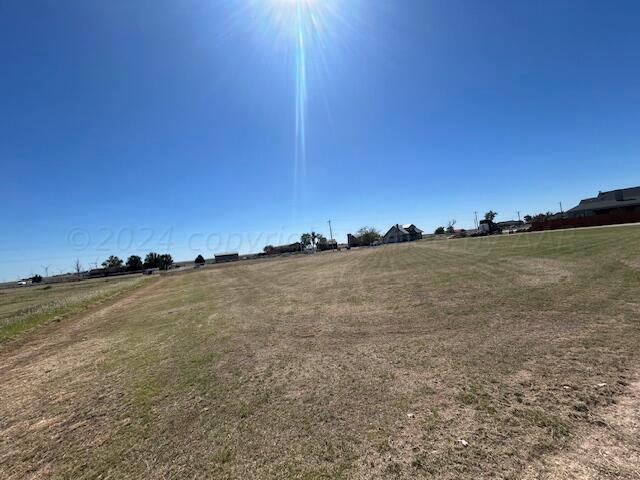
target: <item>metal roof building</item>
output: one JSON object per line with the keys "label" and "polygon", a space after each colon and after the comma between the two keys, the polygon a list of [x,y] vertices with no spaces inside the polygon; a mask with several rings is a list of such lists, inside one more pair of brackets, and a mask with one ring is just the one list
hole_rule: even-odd
{"label": "metal roof building", "polygon": [[585,199],[580,202],[579,205],[567,211],[567,216],[572,217],[584,217],[594,215],[605,214],[620,210],[635,211],[640,209],[640,187],[633,187],[605,192],[601,192],[595,197]]}

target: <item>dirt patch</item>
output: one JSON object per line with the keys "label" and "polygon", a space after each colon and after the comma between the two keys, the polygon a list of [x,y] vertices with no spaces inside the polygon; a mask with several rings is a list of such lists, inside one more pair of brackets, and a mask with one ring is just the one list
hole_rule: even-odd
{"label": "dirt patch", "polygon": [[561,282],[570,280],[573,276],[573,273],[567,264],[557,260],[545,258],[517,258],[510,261],[514,265],[518,273],[517,277],[517,281],[522,284],[528,286],[540,286],[556,284]]}
{"label": "dirt patch", "polygon": [[603,410],[599,416],[592,419],[591,426],[576,434],[575,440],[567,449],[557,454],[544,458],[536,464],[528,467],[523,477],[524,480],[558,480],[562,479],[583,480],[622,479],[640,479],[640,381],[636,381],[629,386],[627,394],[621,397],[617,403]]}
{"label": "dirt patch", "polygon": [[633,269],[640,270],[640,258],[635,258],[631,259],[627,259],[623,260],[623,263],[629,267]]}

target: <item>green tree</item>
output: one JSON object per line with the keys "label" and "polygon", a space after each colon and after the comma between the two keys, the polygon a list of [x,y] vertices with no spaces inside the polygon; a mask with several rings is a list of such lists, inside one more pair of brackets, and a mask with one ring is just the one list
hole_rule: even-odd
{"label": "green tree", "polygon": [[485,220],[487,220],[493,222],[496,217],[498,214],[498,213],[491,210],[487,212],[486,212],[484,216]]}
{"label": "green tree", "polygon": [[202,255],[198,255],[195,260],[195,263],[199,265],[203,265],[207,262],[206,261]]}
{"label": "green tree", "polygon": [[300,243],[306,248],[310,245],[315,250],[317,244],[322,243],[327,243],[327,239],[322,235],[314,231],[308,233],[303,233],[300,239]]}
{"label": "green tree", "polygon": [[545,213],[540,213],[535,215],[531,218],[531,222],[537,223],[544,222],[550,219],[554,214],[554,213],[549,211]]}
{"label": "green tree", "polygon": [[159,268],[160,266],[160,255],[155,252],[151,252],[146,255],[144,262],[144,268]]}
{"label": "green tree", "polygon": [[122,267],[124,262],[119,257],[111,255],[101,264],[105,268],[117,268]]}
{"label": "green tree", "polygon": [[442,234],[446,234],[445,229],[443,226],[440,226],[435,229],[434,234],[438,235]]}
{"label": "green tree", "polygon": [[307,233],[304,233],[301,235],[300,242],[305,248],[309,247],[312,243],[312,241],[311,234]]}
{"label": "green tree", "polygon": [[43,278],[41,275],[37,274],[35,274],[31,279],[33,283],[41,283],[43,279]]}
{"label": "green tree", "polygon": [[381,236],[380,232],[373,227],[368,227],[366,226],[361,228],[357,231],[356,236],[360,238],[361,243],[364,245],[371,245],[380,240]]}
{"label": "green tree", "polygon": [[527,223],[531,223],[532,219],[532,216],[530,215],[525,215],[523,218],[526,224]]}
{"label": "green tree", "polygon": [[162,270],[168,270],[173,263],[173,260],[170,254],[161,254],[159,258],[160,263],[158,267]]}
{"label": "green tree", "polygon": [[310,234],[311,241],[313,249],[315,250],[315,247],[318,239],[318,235],[316,232],[312,231]]}
{"label": "green tree", "polygon": [[132,271],[138,271],[143,269],[143,263],[141,257],[136,255],[131,255],[127,260],[126,264],[127,270]]}

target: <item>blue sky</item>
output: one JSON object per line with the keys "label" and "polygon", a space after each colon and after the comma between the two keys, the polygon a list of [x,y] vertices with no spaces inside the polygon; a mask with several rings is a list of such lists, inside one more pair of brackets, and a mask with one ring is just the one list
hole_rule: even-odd
{"label": "blue sky", "polygon": [[549,1],[307,0],[302,7],[306,83],[304,160],[296,156],[296,96],[299,72],[298,6],[294,0],[180,0],[97,1],[9,0],[0,3],[0,157],[2,176],[2,227],[0,239],[0,281],[42,272],[42,265],[51,265],[49,273],[70,270],[76,257],[86,266],[113,253],[122,257],[151,250],[168,251],[178,260],[225,250],[260,251],[265,244],[287,241],[312,228],[328,236],[327,220],[332,218],[335,237],[344,242],[347,233],[367,224],[384,230],[394,223],[413,222],[428,231],[455,218],[461,227],[473,225],[473,213],[494,209],[504,221],[521,214],[569,207],[601,190],[640,184],[640,55],[640,2]]}

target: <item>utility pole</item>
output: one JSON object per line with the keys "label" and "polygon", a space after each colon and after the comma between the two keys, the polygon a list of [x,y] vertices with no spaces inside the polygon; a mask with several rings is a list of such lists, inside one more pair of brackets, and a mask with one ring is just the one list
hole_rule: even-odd
{"label": "utility pole", "polygon": [[518,219],[519,223],[521,220],[521,212],[519,211],[517,211]]}
{"label": "utility pole", "polygon": [[48,270],[50,266],[51,265],[46,265],[45,267],[44,265],[40,267],[44,268],[43,269],[45,273],[45,278],[48,277]]}
{"label": "utility pole", "polygon": [[328,220],[328,224],[330,229],[330,239],[333,240],[332,228],[331,221],[332,220]]}
{"label": "utility pole", "polygon": [[562,202],[559,202],[560,210],[561,213],[565,213],[563,211]]}
{"label": "utility pole", "polygon": [[475,227],[477,230],[479,227],[477,213],[477,211],[474,211],[474,215]]}

